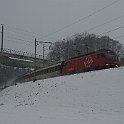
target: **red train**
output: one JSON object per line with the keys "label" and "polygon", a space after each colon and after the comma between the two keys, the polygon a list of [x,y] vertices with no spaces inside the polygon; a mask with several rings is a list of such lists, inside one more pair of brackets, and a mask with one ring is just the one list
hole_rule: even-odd
{"label": "red train", "polygon": [[[62,62],[63,63],[58,63],[58,64],[43,68],[36,71],[35,75],[36,79],[42,79],[52,77],[63,75],[75,73],[85,72],[87,71],[103,69],[107,68],[118,67],[119,65],[119,61],[118,57],[116,53],[110,50],[107,50],[103,49],[94,52],[83,55],[77,57],[71,58]],[[16,79],[15,82],[23,82],[30,81],[34,79],[34,74],[32,71],[32,73],[24,75]]]}
{"label": "red train", "polygon": [[101,50],[94,52],[86,54],[87,55],[84,55],[73,58],[70,59],[65,61],[61,70],[61,74],[67,74],[79,72],[93,70],[107,68],[113,67],[117,67],[119,66],[119,62],[118,57],[115,52],[114,52],[110,50]]}

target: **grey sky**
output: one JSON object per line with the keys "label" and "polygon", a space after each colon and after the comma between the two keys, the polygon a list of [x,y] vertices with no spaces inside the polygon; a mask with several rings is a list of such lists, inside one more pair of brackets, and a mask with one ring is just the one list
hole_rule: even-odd
{"label": "grey sky", "polygon": [[[83,20],[76,24],[60,32],[56,33],[53,35],[47,37],[43,37],[62,28],[88,15],[93,13],[93,12],[98,10],[111,3],[116,0],[0,0],[0,24],[5,24],[4,35],[4,47],[19,50],[23,50],[33,52],[33,48],[34,44],[31,44],[23,42],[20,41],[23,40],[27,40],[25,41],[33,42],[35,37],[39,40],[44,40],[51,41],[55,42],[58,39],[62,39],[68,37],[66,36],[71,36],[76,32],[82,33],[93,27],[97,25],[103,24],[103,23],[120,16],[124,15],[124,0],[121,0],[115,4],[109,7],[85,20]],[[121,18],[117,20],[100,27],[93,30],[90,30],[89,33],[101,34],[102,33],[116,28],[124,25],[124,17],[121,17]],[[112,38],[120,35],[124,35],[124,28],[120,28],[122,29],[109,33],[109,34]],[[118,40],[122,43],[124,44],[124,37],[117,39]],[[28,33],[31,32],[33,33]]]}

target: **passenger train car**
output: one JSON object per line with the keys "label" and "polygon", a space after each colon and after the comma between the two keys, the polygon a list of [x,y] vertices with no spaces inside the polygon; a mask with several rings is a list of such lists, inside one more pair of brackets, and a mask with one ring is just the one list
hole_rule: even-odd
{"label": "passenger train car", "polygon": [[33,81],[35,76],[37,80],[42,79],[53,77],[64,75],[70,74],[83,72],[96,70],[108,68],[118,67],[119,65],[119,61],[118,57],[116,53],[110,50],[107,50],[104,49],[100,50],[90,53],[71,58],[60,63],[47,67],[40,69],[35,72],[29,73],[17,78],[15,81],[16,82],[22,82]]}

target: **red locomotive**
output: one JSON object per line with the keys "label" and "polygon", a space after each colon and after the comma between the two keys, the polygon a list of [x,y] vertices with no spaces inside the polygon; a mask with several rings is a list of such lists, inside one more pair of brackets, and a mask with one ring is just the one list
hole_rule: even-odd
{"label": "red locomotive", "polygon": [[110,50],[105,50],[103,49],[95,52],[89,53],[85,55],[80,56],[73,58],[70,59],[65,61],[63,64],[63,66],[61,70],[61,74],[63,75],[64,74],[76,73],[86,71],[101,69],[114,67],[118,67],[119,66],[119,62],[118,57],[115,52],[114,52]]}
{"label": "red locomotive", "polygon": [[63,75],[69,74],[82,72],[94,70],[105,69],[105,68],[118,67],[119,65],[119,61],[118,57],[116,53],[110,50],[107,50],[103,49],[91,53],[85,54],[87,55],[82,55],[77,57],[71,58],[60,63],[47,67],[37,70],[35,73],[33,72],[29,74],[24,75],[20,77],[15,80],[16,84],[18,82],[25,82],[29,81],[34,80],[34,75],[37,80],[39,79],[43,79],[47,78],[52,77]]}

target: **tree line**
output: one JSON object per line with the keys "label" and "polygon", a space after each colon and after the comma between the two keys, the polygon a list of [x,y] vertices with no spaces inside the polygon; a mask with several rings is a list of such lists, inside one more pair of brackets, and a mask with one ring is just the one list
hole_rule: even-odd
{"label": "tree line", "polygon": [[118,54],[119,58],[124,58],[124,46],[118,41],[113,39],[108,36],[98,36],[94,34],[82,33],[75,33],[73,36],[65,38],[66,39],[59,40],[55,42],[55,44],[50,47],[50,51],[48,55],[48,59],[56,61],[62,61],[67,59],[70,58],[81,55],[95,51],[101,49],[108,49],[112,50]]}

